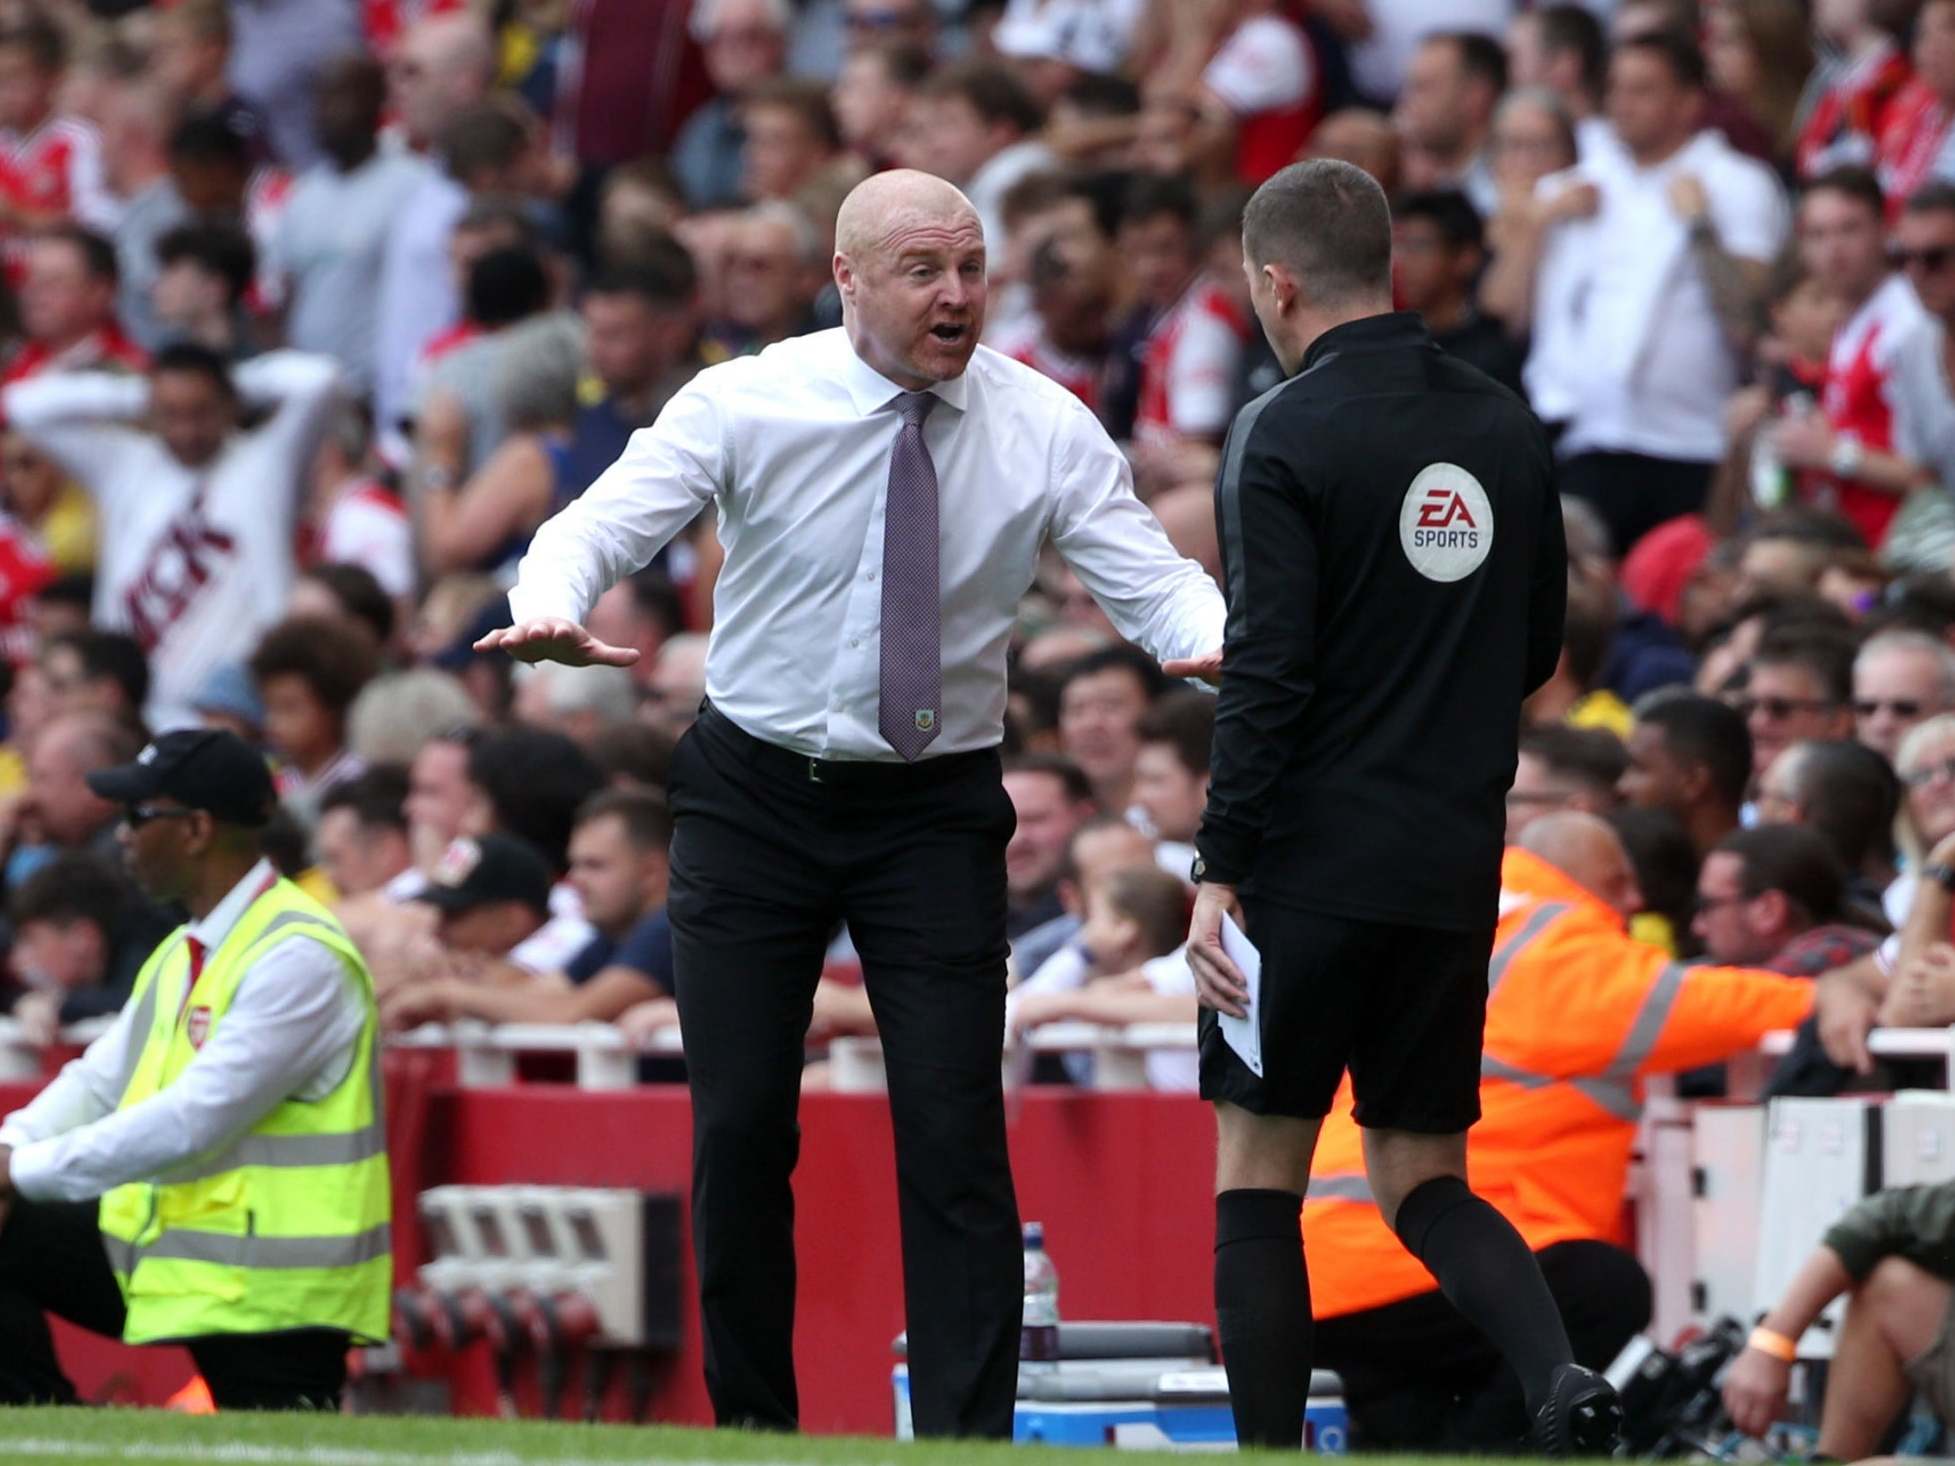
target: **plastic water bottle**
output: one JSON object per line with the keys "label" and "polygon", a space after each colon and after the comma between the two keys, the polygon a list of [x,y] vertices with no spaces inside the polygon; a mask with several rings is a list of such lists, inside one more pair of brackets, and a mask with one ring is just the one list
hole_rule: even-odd
{"label": "plastic water bottle", "polygon": [[1045,1248],[1044,1228],[1040,1222],[1028,1222],[1023,1227],[1024,1294],[1020,1360],[1044,1371],[1056,1370],[1058,1357],[1058,1303],[1059,1281],[1057,1270]]}

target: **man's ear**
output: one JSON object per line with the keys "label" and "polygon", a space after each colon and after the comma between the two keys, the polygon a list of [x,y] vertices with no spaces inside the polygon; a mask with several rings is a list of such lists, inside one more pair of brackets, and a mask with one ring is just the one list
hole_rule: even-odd
{"label": "man's ear", "polygon": [[1785,893],[1778,890],[1766,890],[1751,898],[1762,928],[1771,931],[1781,931],[1786,929],[1791,916],[1790,903]]}
{"label": "man's ear", "polygon": [[834,256],[832,262],[832,274],[838,290],[844,300],[852,299],[855,287],[855,270],[848,256],[838,251]]}

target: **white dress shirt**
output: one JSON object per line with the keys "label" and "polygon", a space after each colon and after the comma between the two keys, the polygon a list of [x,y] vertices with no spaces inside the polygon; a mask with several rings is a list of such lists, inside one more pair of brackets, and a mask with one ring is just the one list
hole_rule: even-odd
{"label": "white dress shirt", "polygon": [[1595,184],[1601,200],[1594,216],[1563,221],[1550,234],[1536,283],[1534,344],[1524,373],[1530,401],[1544,419],[1569,425],[1557,448],[1564,456],[1596,449],[1697,462],[1715,462],[1726,449],[1723,407],[1739,383],[1739,360],[1724,336],[1703,272],[1689,252],[1688,230],[1669,199],[1669,188],[1679,176],[1694,175],[1707,192],[1712,226],[1722,250],[1741,259],[1764,263],[1776,257],[1789,235],[1790,217],[1783,191],[1769,168],[1732,150],[1720,133],[1706,130],[1662,162],[1644,169],[1621,147],[1591,149],[1574,169],[1542,179],[1539,191],[1548,196],[1578,181]]}
{"label": "white dress shirt", "polygon": [[[30,1200],[85,1201],[127,1182],[163,1179],[177,1166],[215,1152],[242,1135],[285,1099],[321,1100],[342,1082],[354,1060],[367,1010],[341,957],[319,942],[296,933],[270,948],[243,976],[221,1023],[174,1082],[126,1110],[116,1109],[148,1033],[134,1031],[135,1004],[126,1005],[113,1025],[24,1107],[0,1121],[0,1145],[12,1146],[11,1175],[15,1189]],[[262,859],[205,917],[164,939],[171,944],[192,936],[214,953],[276,874]],[[176,1011],[187,998],[188,970],[181,981],[157,992],[157,1001]]]}
{"label": "white dress shirt", "polygon": [[[713,500],[726,559],[717,581],[706,685],[715,706],[752,736],[812,757],[890,761],[898,757],[877,730],[884,515],[889,461],[900,422],[891,404],[904,390],[862,361],[841,328],[792,339],[699,373],[580,498],[538,530],[509,598],[516,622],[551,616],[579,621],[608,586],[641,566]],[[1068,390],[982,345],[963,375],[932,387],[942,403],[925,422],[925,438],[939,478],[943,677],[942,729],[926,758],[998,745],[1006,700],[1006,653],[1017,610],[1048,537],[1124,635],[1158,658],[1201,655],[1222,645],[1226,609],[1216,585],[1197,565],[1176,555],[1159,523],[1134,495],[1128,464],[1093,416]]]}

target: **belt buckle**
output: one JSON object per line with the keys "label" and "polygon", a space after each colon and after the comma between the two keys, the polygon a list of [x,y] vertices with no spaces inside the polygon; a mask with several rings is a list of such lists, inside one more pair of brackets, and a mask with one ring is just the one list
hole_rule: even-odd
{"label": "belt buckle", "polygon": [[807,775],[810,782],[819,784],[824,782],[821,771],[821,760],[810,757],[807,761]]}

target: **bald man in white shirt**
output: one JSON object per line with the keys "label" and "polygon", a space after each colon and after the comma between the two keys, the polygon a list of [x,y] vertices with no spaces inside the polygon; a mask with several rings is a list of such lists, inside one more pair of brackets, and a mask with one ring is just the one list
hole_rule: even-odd
{"label": "bald man in white shirt", "polygon": [[707,666],[707,706],[674,755],[671,914],[680,1013],[694,1102],[693,1206],[709,1390],[720,1422],[792,1429],[799,1417],[792,1362],[795,1110],[812,995],[833,923],[848,921],[886,1052],[901,1198],[913,1413],[919,1435],[1011,1435],[1023,1277],[1000,1086],[1006,944],[1004,851],[1015,821],[999,775],[1007,651],[1017,606],[1048,537],[1123,633],[1183,676],[1217,671],[1226,613],[1214,581],[1175,551],[1133,491],[1126,462],[1089,412],[1062,387],[977,343],[984,324],[986,263],[978,216],[956,188],[923,174],[893,170],[860,184],[839,214],[834,268],[845,324],[700,373],[582,497],[538,532],[510,598],[516,624],[480,642],[526,659],[628,665],[638,654],[599,643],[578,623],[609,584],[639,567],[711,502],[726,551]]}

